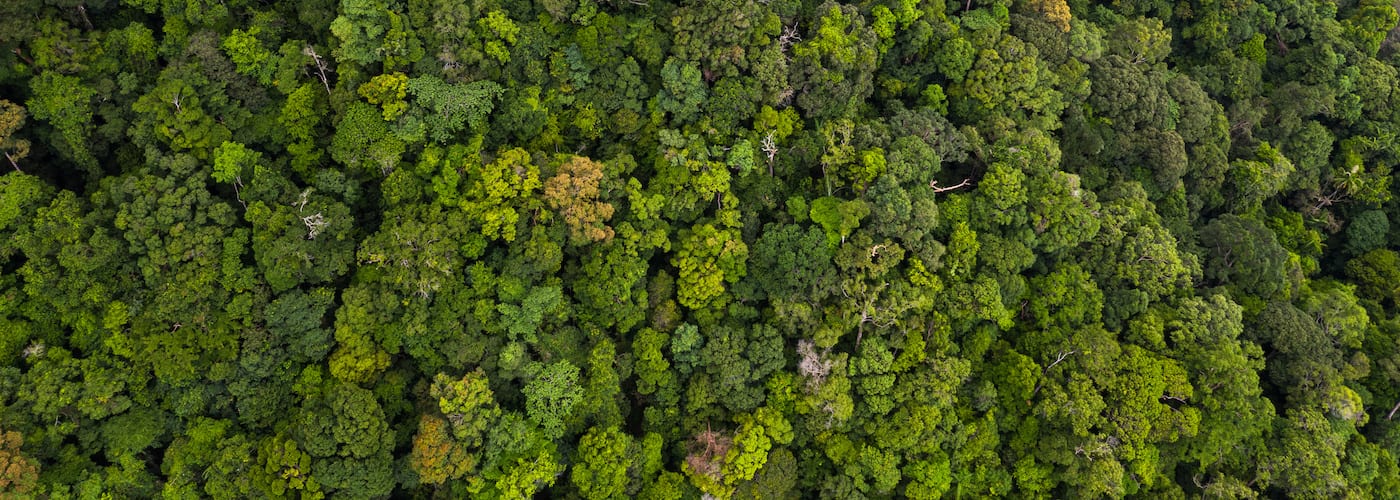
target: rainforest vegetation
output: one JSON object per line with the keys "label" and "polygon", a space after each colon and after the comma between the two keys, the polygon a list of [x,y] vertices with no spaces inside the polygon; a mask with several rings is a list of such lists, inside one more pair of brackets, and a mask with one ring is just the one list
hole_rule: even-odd
{"label": "rainforest vegetation", "polygon": [[678,499],[915,498],[1397,498],[1400,484],[1400,173],[1400,14],[1388,0],[0,0],[0,488],[0,498],[461,498]]}

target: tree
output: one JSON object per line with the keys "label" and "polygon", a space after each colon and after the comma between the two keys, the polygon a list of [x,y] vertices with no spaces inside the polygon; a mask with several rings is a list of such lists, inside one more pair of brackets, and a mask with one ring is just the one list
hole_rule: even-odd
{"label": "tree", "polygon": [[338,383],[331,386],[322,398],[311,401],[301,412],[295,429],[298,443],[314,458],[312,471],[318,482],[327,492],[358,498],[370,498],[388,494],[394,486],[391,470],[394,436],[385,420],[384,411],[371,391],[346,383]]}
{"label": "tree", "polygon": [[480,166],[467,181],[462,207],[481,226],[481,234],[488,238],[510,242],[515,239],[520,211],[516,207],[524,208],[533,198],[534,191],[541,187],[538,169],[527,152],[518,148],[501,152],[494,162]]}
{"label": "tree", "polygon": [[29,155],[30,144],[28,140],[17,137],[16,133],[23,127],[27,114],[24,108],[7,100],[0,100],[0,150],[15,170],[20,170],[19,162]]}
{"label": "tree", "polygon": [[573,156],[560,166],[555,176],[545,180],[543,195],[551,207],[559,211],[569,228],[572,241],[578,244],[611,240],[614,233],[613,229],[604,223],[613,216],[613,207],[610,203],[599,201],[599,184],[603,177],[603,164],[584,157]]}
{"label": "tree", "polygon": [[441,144],[450,142],[466,127],[468,131],[480,132],[484,126],[486,118],[495,107],[494,100],[500,99],[505,89],[493,81],[479,81],[463,84],[452,84],[432,76],[422,76],[408,80],[407,91],[414,96],[415,110],[408,124],[402,127],[408,136],[417,136],[423,128],[428,137]]}
{"label": "tree", "polygon": [[476,467],[475,457],[467,453],[465,447],[454,439],[447,430],[448,426],[444,420],[430,415],[422,415],[418,431],[413,440],[413,447],[410,457],[410,465],[423,483],[439,485],[451,479],[458,479]]}
{"label": "tree", "polygon": [[668,59],[662,70],[662,91],[658,94],[657,101],[662,111],[672,114],[675,123],[682,124],[690,122],[696,118],[708,96],[708,89],[703,81],[699,66],[693,63],[688,64],[676,59]]}
{"label": "tree", "polygon": [[393,122],[407,110],[408,104],[405,100],[407,95],[408,77],[402,73],[394,73],[377,75],[368,82],[361,85],[357,90],[358,94],[370,103],[381,107],[385,121]]}
{"label": "tree", "polygon": [[21,454],[20,448],[23,443],[23,437],[20,433],[13,431],[2,431],[0,435],[0,492],[11,494],[23,497],[32,493],[38,482],[39,467],[28,458]]}
{"label": "tree", "polygon": [[569,361],[561,360],[542,367],[539,372],[526,385],[523,390],[526,400],[526,410],[531,419],[538,424],[551,439],[557,439],[565,434],[565,422],[583,396],[583,389],[579,384],[579,369]]}
{"label": "tree", "polygon": [[578,449],[578,461],[572,468],[570,479],[585,499],[615,498],[623,495],[627,484],[629,464],[628,450],[632,442],[631,438],[614,427],[602,428],[595,426],[580,438]]}
{"label": "tree", "polygon": [[391,9],[389,3],[383,0],[341,0],[340,15],[330,23],[330,30],[342,43],[334,52],[335,57],[344,63],[352,62],[366,67],[379,61],[385,63],[386,69],[392,69],[421,58],[423,54],[421,43],[408,27],[402,15]]}
{"label": "tree", "polygon": [[873,30],[867,29],[865,19],[855,7],[827,2],[816,8],[821,18],[814,32],[792,47],[792,86],[798,90],[795,101],[808,117],[818,119],[840,118],[852,114],[874,90],[873,76],[879,57],[877,38]]}
{"label": "tree", "polygon": [[186,152],[200,159],[209,159],[214,149],[233,138],[233,133],[224,117],[233,118],[237,105],[225,110],[229,103],[229,97],[193,64],[166,67],[161,73],[156,85],[132,104],[132,109],[139,114],[128,133],[141,145],[162,143],[175,152]]}
{"label": "tree", "polygon": [[834,197],[829,196],[815,199],[811,204],[810,216],[812,221],[820,225],[825,230],[828,248],[833,251],[842,245],[845,241],[860,225],[860,221],[870,213],[869,205],[860,200],[853,200],[843,201]]}
{"label": "tree", "polygon": [[1072,18],[1069,7],[1064,0],[1042,0],[1032,3],[1032,8],[1038,12],[1044,15],[1047,20],[1061,31],[1066,33],[1070,32],[1071,27],[1070,22]]}
{"label": "tree", "polygon": [[483,371],[479,369],[469,372],[460,379],[454,379],[441,374],[434,377],[429,395],[438,399],[437,408],[451,425],[451,433],[454,439],[469,448],[476,448],[481,446],[489,428],[501,414]]}
{"label": "tree", "polygon": [[750,272],[748,277],[772,301],[819,302],[829,295],[835,280],[831,249],[823,231],[815,227],[804,227],[793,224],[768,224],[754,245],[750,258]]}
{"label": "tree", "polygon": [[303,450],[299,449],[296,441],[282,436],[274,436],[266,439],[258,448],[258,464],[250,473],[254,485],[265,494],[278,498],[283,498],[295,496],[307,500],[313,500],[325,497],[319,482],[312,474],[312,457]]}
{"label": "tree", "polygon": [[1388,300],[1391,305],[1400,305],[1400,254],[1388,249],[1377,249],[1362,255],[1347,262],[1345,268],[1346,275],[1357,282],[1362,295],[1379,303]]}
{"label": "tree", "polygon": [[52,142],[60,147],[59,151],[83,168],[91,171],[98,167],[97,159],[90,150],[90,138],[93,128],[91,99],[96,95],[96,91],[82,84],[78,78],[50,72],[44,72],[32,80],[30,85],[33,96],[25,102],[28,112],[38,119],[49,123],[54,129],[56,137]]}
{"label": "tree", "polygon": [[695,310],[723,304],[724,283],[737,283],[746,273],[747,248],[734,229],[720,229],[711,224],[700,224],[680,232],[676,252],[670,262],[679,270],[678,299],[681,305]]}
{"label": "tree", "polygon": [[406,148],[404,142],[390,133],[390,129],[382,118],[382,114],[369,104],[355,101],[349,105],[336,126],[336,131],[330,145],[331,158],[352,169],[378,170],[381,174],[386,175],[398,166],[399,161]]}
{"label": "tree", "polygon": [[1387,237],[1390,231],[1390,222],[1388,217],[1383,211],[1371,210],[1360,213],[1351,220],[1346,229],[1347,241],[1346,247],[1349,253],[1360,255],[1381,247],[1385,245]]}
{"label": "tree", "polygon": [[1207,260],[1206,277],[1223,284],[1228,283],[1239,286],[1241,291],[1269,299],[1277,294],[1287,297],[1291,295],[1293,286],[1287,272],[1288,254],[1278,243],[1274,233],[1252,218],[1242,218],[1228,213],[1201,229],[1202,244],[1211,250],[1211,259]]}
{"label": "tree", "polygon": [[261,33],[261,27],[255,25],[248,30],[233,29],[221,44],[222,48],[237,67],[239,73],[255,77],[262,85],[270,85],[276,64],[273,54],[263,46],[258,37]]}
{"label": "tree", "polygon": [[309,83],[303,83],[290,93],[281,110],[278,121],[286,130],[288,135],[292,140],[288,142],[287,151],[294,156],[291,162],[292,168],[304,177],[311,177],[313,167],[318,166],[324,152],[319,146],[323,133],[316,129],[321,123],[325,103],[318,89]]}

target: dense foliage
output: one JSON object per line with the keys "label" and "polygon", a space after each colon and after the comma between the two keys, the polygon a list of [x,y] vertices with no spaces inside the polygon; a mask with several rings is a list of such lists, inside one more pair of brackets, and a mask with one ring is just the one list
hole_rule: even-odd
{"label": "dense foliage", "polygon": [[0,385],[0,497],[11,498],[739,498],[1217,497],[1396,498],[1400,484],[1400,200],[1391,167],[1400,159],[1400,14],[1382,0],[866,0],[297,0],[0,0]]}

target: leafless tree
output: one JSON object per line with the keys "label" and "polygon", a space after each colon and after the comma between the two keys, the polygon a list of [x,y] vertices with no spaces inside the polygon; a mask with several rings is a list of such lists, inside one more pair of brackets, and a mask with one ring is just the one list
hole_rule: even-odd
{"label": "leafless tree", "polygon": [[686,458],[686,462],[692,470],[716,480],[721,479],[722,475],[721,465],[723,460],[734,443],[731,438],[719,432],[715,431],[707,424],[706,430],[698,434],[689,445],[690,452]]}
{"label": "leafless tree", "polygon": [[808,339],[803,339],[798,342],[797,351],[799,358],[798,371],[801,376],[807,379],[807,390],[814,393],[822,385],[834,366],[834,362],[828,359],[829,349],[818,352],[813,341]]}
{"label": "leafless tree", "polygon": [[1068,357],[1077,353],[1077,349],[1073,349],[1068,351],[1061,351],[1057,353],[1056,359],[1042,370],[1042,379],[1035,388],[1032,393],[1033,398],[1043,387],[1044,383],[1043,379],[1051,369],[1068,358]]}
{"label": "leafless tree", "polygon": [[965,178],[963,181],[956,185],[944,187],[939,187],[937,179],[929,182],[929,187],[933,189],[935,193],[941,193],[958,189],[971,185],[971,178]]}
{"label": "leafless tree", "polygon": [[770,131],[766,136],[761,143],[761,150],[767,155],[770,177],[774,176],[773,166],[776,156],[779,150],[775,138],[775,133]]}
{"label": "leafless tree", "polygon": [[328,66],[324,59],[317,53],[313,46],[309,44],[303,48],[303,54],[313,58],[320,80],[323,84],[328,95],[331,95],[331,91],[326,74],[326,70]]}
{"label": "leafless tree", "polygon": [[315,238],[330,222],[325,219],[320,212],[310,216],[302,217],[303,223],[307,226],[308,230],[307,239],[315,239]]}

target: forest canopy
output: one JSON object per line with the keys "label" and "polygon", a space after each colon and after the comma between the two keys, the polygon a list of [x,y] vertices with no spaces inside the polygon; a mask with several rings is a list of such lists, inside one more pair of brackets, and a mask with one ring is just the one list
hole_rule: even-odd
{"label": "forest canopy", "polygon": [[1400,172],[1400,17],[1393,1],[940,0],[0,0],[0,483],[2,498],[648,498],[1397,498],[1400,481]]}

